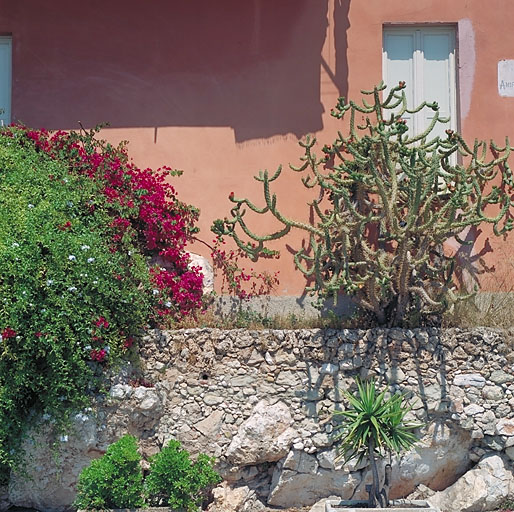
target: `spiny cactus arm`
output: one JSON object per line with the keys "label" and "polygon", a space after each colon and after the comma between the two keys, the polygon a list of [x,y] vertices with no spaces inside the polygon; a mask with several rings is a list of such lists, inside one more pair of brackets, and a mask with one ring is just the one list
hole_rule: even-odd
{"label": "spiny cactus arm", "polygon": [[246,211],[235,208],[230,211],[233,215],[233,219],[225,219],[225,224],[233,226],[231,230],[230,236],[237,237],[237,234],[235,230],[235,225],[239,225],[244,233],[253,240],[259,242],[263,242],[275,240],[284,236],[289,232],[292,226],[285,224],[282,229],[271,234],[265,235],[259,235],[251,231],[247,226],[243,218]]}
{"label": "spiny cactus arm", "polygon": [[356,207],[351,197],[350,197],[348,189],[342,187],[339,191],[340,195],[343,200],[344,206],[355,219],[361,222],[367,219],[367,217],[359,212]]}
{"label": "spiny cactus arm", "polygon": [[[423,101],[422,103],[413,109],[406,109],[406,112],[410,114],[414,114],[421,111],[422,110],[427,107],[431,109],[437,113],[439,111],[439,107],[437,102],[431,102]],[[450,118],[446,118],[448,119],[447,120],[443,122],[448,122]]]}
{"label": "spiny cactus arm", "polygon": [[[302,248],[294,254],[294,260],[295,264],[298,269],[303,274],[307,277],[311,277],[315,271],[313,263],[314,261],[314,257],[309,256],[305,253],[304,248]],[[303,265],[302,260],[308,263],[311,266],[309,267]]]}
{"label": "spiny cactus arm", "polygon": [[231,211],[236,209],[237,211],[241,210],[243,206],[246,206],[253,211],[257,213],[262,214],[266,213],[270,208],[267,206],[260,208],[254,204],[248,199],[244,198],[240,200],[231,194],[228,199],[237,205],[230,210],[233,216],[237,216]]}
{"label": "spiny cactus arm", "polygon": [[[382,137],[379,145],[380,153],[380,161],[384,167],[383,173],[387,176],[390,181],[390,190],[388,194],[384,189],[385,196],[389,196],[387,198],[382,194],[380,195],[385,206],[386,204],[385,213],[388,218],[392,231],[396,233],[399,227],[398,222],[399,217],[398,210],[398,180],[396,168],[396,161],[392,159],[390,151],[389,142],[388,138]],[[382,180],[380,180],[380,184],[384,184]],[[377,185],[379,185],[379,179],[377,180]]]}
{"label": "spiny cactus arm", "polygon": [[408,214],[405,229],[405,233],[412,231],[419,220],[419,214],[420,210],[422,193],[423,177],[419,175],[414,179],[414,187],[409,188]]}
{"label": "spiny cactus arm", "polygon": [[414,293],[421,297],[424,302],[433,307],[437,309],[441,307],[444,303],[444,301],[437,301],[430,297],[427,291],[423,288],[419,286],[411,286],[408,291],[411,293]]}
{"label": "spiny cactus arm", "polygon": [[395,287],[400,297],[408,295],[408,292],[410,263],[409,252],[409,244],[407,238],[403,238],[398,245],[395,261],[398,271],[396,275]]}
{"label": "spiny cactus arm", "polygon": [[440,118],[439,111],[436,111],[428,127],[421,133],[410,138],[407,138],[405,142],[406,145],[410,145],[427,138],[428,136],[433,130],[436,124],[439,122],[444,124],[449,122],[449,118]]}
{"label": "spiny cactus arm", "polygon": [[375,280],[371,279],[365,281],[364,285],[367,301],[372,305],[372,310],[379,319],[380,322],[385,321],[385,313],[383,305],[380,302],[377,296],[377,293]]}
{"label": "spiny cactus arm", "polygon": [[390,202],[386,186],[376,166],[374,161],[370,159],[368,167],[372,174],[375,182],[377,186],[379,196],[380,196],[382,203],[384,214],[387,219],[388,224],[396,229],[397,229],[397,223],[398,219],[393,215],[392,206]]}

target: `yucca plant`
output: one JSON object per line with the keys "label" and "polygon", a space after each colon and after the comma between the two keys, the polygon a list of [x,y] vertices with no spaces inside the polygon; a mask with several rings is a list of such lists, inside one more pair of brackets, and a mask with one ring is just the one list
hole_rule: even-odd
{"label": "yucca plant", "polygon": [[343,421],[336,437],[336,441],[339,457],[346,463],[356,458],[360,461],[367,457],[372,470],[373,482],[368,489],[369,494],[368,507],[387,507],[389,501],[388,496],[391,471],[391,464],[386,464],[385,471],[384,485],[381,487],[376,458],[384,457],[388,454],[397,453],[410,449],[417,441],[415,431],[421,424],[409,423],[404,420],[411,408],[405,402],[405,394],[396,394],[386,397],[387,389],[379,393],[373,379],[362,381],[356,378],[357,390],[356,396],[344,390],[344,395],[350,404],[350,408],[344,411],[334,411],[334,417],[343,416]]}

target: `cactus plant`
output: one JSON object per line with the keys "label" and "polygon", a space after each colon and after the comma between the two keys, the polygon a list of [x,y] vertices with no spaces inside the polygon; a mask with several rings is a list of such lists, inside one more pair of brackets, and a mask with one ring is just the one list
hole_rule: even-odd
{"label": "cactus plant", "polygon": [[[349,294],[357,305],[371,312],[379,324],[404,325],[406,316],[413,311],[428,313],[440,312],[467,295],[457,293],[454,276],[457,260],[442,251],[443,243],[453,238],[461,244],[470,244],[458,237],[466,227],[491,223],[496,236],[511,231],[514,181],[507,160],[512,150],[507,137],[503,146],[476,140],[471,146],[457,133],[449,129],[443,137],[435,135],[436,124],[450,121],[441,117],[437,103],[424,102],[415,109],[408,109],[404,81],[387,91],[383,83],[363,93],[362,105],[340,98],[331,114],[340,120],[346,116],[347,136],[339,132],[332,145],[322,146],[323,156],[315,155],[316,138],[309,136],[299,143],[304,151],[300,166],[289,166],[300,175],[303,185],[319,192],[309,205],[315,214],[311,222],[302,222],[284,215],[278,207],[276,194],[272,193],[272,185],[282,174],[282,167],[272,174],[262,170],[255,178],[263,187],[264,205],[260,206],[246,198],[239,198],[233,193],[228,197],[233,204],[230,218],[215,220],[212,229],[218,236],[228,235],[253,259],[270,252],[265,246],[266,242],[286,236],[293,228],[306,232],[310,247],[298,249],[294,257],[296,267],[313,283],[307,288],[323,299],[343,293]],[[276,232],[264,235],[253,232],[248,226],[244,217],[247,210],[260,214],[271,213],[282,225]],[[404,114],[419,112],[422,108],[433,110],[432,121],[422,133],[409,135]]]}

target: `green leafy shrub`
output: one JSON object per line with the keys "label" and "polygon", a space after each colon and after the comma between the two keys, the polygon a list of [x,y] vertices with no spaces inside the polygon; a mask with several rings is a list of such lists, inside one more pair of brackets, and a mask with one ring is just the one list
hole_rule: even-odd
{"label": "green leafy shrub", "polygon": [[172,440],[157,454],[151,458],[149,473],[143,481],[136,439],[132,436],[126,435],[109,447],[105,455],[99,459],[94,460],[80,474],[75,507],[83,509],[125,508],[143,507],[147,505],[168,506],[175,510],[196,511],[206,496],[206,491],[222,479],[213,468],[214,459],[200,453],[195,461],[191,460],[189,452],[181,448],[180,442]]}
{"label": "green leafy shrub", "polygon": [[[339,132],[332,144],[323,146],[321,157],[314,153],[316,138],[309,137],[300,143],[305,153],[299,166],[291,169],[300,174],[304,186],[315,191],[309,206],[311,212],[310,221],[304,222],[284,215],[272,190],[273,182],[281,176],[282,167],[272,174],[262,170],[255,179],[263,184],[264,202],[260,205],[232,193],[228,196],[233,205],[230,218],[216,220],[211,229],[219,236],[231,236],[240,248],[253,258],[271,255],[265,243],[286,236],[293,228],[303,231],[310,241],[294,255],[295,266],[313,283],[308,289],[323,299],[348,293],[357,305],[369,312],[379,324],[406,325],[420,323],[424,314],[441,313],[466,295],[457,293],[453,275],[460,262],[442,251],[442,244],[452,238],[462,244],[470,244],[458,237],[466,227],[492,224],[495,235],[503,235],[513,228],[512,214],[514,182],[507,159],[512,151],[507,138],[504,147],[478,141],[469,146],[460,135],[450,130],[442,137],[435,134],[435,125],[449,121],[440,117],[438,104],[425,102],[413,110],[408,110],[404,81],[386,93],[383,83],[370,91],[362,91],[366,96],[361,105],[341,98],[331,114],[337,118],[349,117],[347,136]],[[281,225],[275,233],[263,234],[250,230],[245,216],[247,212],[272,215]],[[432,109],[432,121],[424,132],[410,136],[403,116],[422,109]]]}
{"label": "green leafy shrub", "polygon": [[196,461],[192,461],[188,452],[181,448],[179,441],[171,440],[162,450],[151,459],[150,472],[145,481],[145,488],[151,504],[156,505],[165,505],[175,509],[183,509],[189,512],[197,510],[205,497],[205,492],[208,488],[222,480],[213,468],[214,459],[204,454],[199,454]]}
{"label": "green leafy shrub", "polygon": [[[146,325],[193,313],[200,306],[202,277],[198,269],[188,269],[188,257],[184,247],[197,212],[176,200],[173,188],[165,182],[166,173],[138,169],[130,163],[123,147],[117,148],[95,138],[96,131],[81,134],[59,132],[52,134],[16,126],[0,129],[0,464],[13,465],[20,460],[22,439],[31,424],[51,423],[57,432],[66,430],[71,413],[88,405],[91,396],[99,390],[104,373],[125,356],[135,337]],[[149,263],[158,255],[172,270],[164,270]]]}
{"label": "green leafy shrub", "polygon": [[141,458],[137,450],[137,442],[133,436],[126,435],[108,448],[106,454],[99,459],[93,460],[90,465],[83,470],[80,475],[75,506],[80,509],[132,508],[142,507],[144,503],[143,492],[143,477],[140,465]]}
{"label": "green leafy shrub", "polygon": [[386,464],[386,472],[383,487],[380,486],[376,457],[383,457],[387,454],[398,453],[407,450],[415,444],[417,438],[414,431],[422,425],[406,422],[405,417],[411,408],[404,404],[405,396],[398,393],[386,398],[387,389],[381,392],[377,391],[375,381],[371,380],[363,382],[357,379],[357,394],[353,395],[345,390],[344,395],[351,406],[346,410],[333,412],[335,418],[342,417],[343,421],[335,437],[336,444],[339,455],[346,463],[355,458],[360,461],[364,458],[368,459],[372,472],[373,482],[369,492],[369,507],[386,507],[388,503],[388,496],[391,466]]}

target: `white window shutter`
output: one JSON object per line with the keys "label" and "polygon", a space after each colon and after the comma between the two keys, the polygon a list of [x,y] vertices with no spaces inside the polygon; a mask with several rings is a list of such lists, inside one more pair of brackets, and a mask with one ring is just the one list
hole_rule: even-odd
{"label": "white window shutter", "polygon": [[[439,113],[440,117],[450,117],[451,121],[447,124],[438,123],[432,133],[433,137],[438,135],[444,138],[446,128],[457,129],[456,107],[455,32],[452,27],[439,27],[431,26],[411,27],[388,27],[384,29],[383,48],[383,75],[385,83],[389,87],[397,85],[399,81],[405,81],[408,86],[405,90],[409,108],[417,107],[423,101],[431,102],[437,101],[440,108]],[[434,112],[426,108],[414,115],[404,116],[409,126],[409,134],[419,133],[428,127],[433,118]]]}
{"label": "white window shutter", "polygon": [[[415,35],[414,31],[399,31],[393,30],[384,33],[384,81],[389,88],[397,85],[400,81],[404,81],[408,84],[414,84],[415,77],[414,62],[414,55],[416,46]],[[411,106],[415,104],[415,88],[411,86],[405,89],[408,105]],[[412,114],[405,113],[403,117],[407,122],[410,137],[414,132],[414,120]]]}
{"label": "white window shutter", "polygon": [[0,124],[9,124],[11,121],[11,94],[12,54],[12,42],[11,37],[4,36],[0,36]]}

